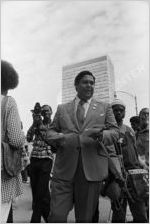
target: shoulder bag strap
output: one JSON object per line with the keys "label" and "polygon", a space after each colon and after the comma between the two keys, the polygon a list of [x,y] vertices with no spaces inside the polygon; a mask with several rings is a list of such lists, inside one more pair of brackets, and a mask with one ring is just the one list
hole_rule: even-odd
{"label": "shoulder bag strap", "polygon": [[7,109],[8,101],[9,97],[8,96],[4,96],[3,100],[2,98],[1,107],[1,116],[2,130],[1,130],[4,137],[6,134],[6,125],[7,113]]}

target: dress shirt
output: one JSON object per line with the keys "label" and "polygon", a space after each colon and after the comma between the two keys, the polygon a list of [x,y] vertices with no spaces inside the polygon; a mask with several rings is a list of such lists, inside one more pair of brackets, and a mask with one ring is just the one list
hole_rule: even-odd
{"label": "dress shirt", "polygon": [[[83,105],[83,106],[85,110],[84,119],[86,117],[87,113],[88,110],[92,99],[91,97],[90,99],[86,101]],[[77,109],[79,103],[81,99],[77,96],[76,95],[75,102],[75,111],[76,113]]]}

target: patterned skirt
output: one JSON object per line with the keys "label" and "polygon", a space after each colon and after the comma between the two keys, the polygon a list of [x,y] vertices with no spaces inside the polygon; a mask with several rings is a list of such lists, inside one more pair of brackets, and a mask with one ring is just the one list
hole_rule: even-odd
{"label": "patterned skirt", "polygon": [[22,178],[20,174],[18,176],[7,179],[1,179],[1,203],[5,203],[11,201],[17,197],[23,194],[23,191]]}

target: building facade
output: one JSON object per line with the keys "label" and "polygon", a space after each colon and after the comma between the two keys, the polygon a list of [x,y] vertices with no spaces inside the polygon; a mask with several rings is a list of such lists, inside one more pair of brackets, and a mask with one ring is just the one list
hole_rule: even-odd
{"label": "building facade", "polygon": [[96,79],[94,97],[98,100],[104,101],[107,102],[111,102],[114,98],[115,85],[114,70],[113,64],[112,64],[110,59],[108,55],[89,60],[74,64],[65,66],[63,67],[62,80],[62,103],[65,103],[73,99],[76,95],[76,91],[74,85],[74,81],[75,77],[79,72],[84,70],[88,70],[93,73]]}

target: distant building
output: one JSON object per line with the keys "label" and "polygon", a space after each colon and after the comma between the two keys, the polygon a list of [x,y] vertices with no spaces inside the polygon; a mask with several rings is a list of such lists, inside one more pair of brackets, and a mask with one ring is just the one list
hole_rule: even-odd
{"label": "distant building", "polygon": [[114,98],[115,85],[114,70],[113,64],[112,64],[110,59],[109,56],[103,56],[98,58],[97,58],[66,66],[63,67],[62,84],[62,103],[65,103],[71,100],[75,97],[76,93],[74,86],[74,79],[77,74],[81,71],[84,70],[88,70],[92,72],[96,79],[95,89],[94,96],[97,100],[103,100],[101,101],[111,102]]}

